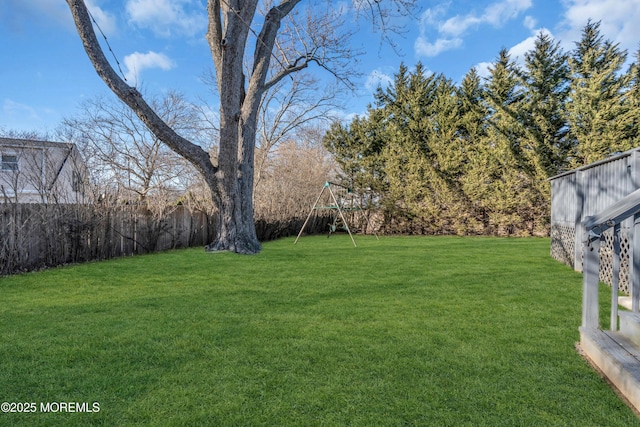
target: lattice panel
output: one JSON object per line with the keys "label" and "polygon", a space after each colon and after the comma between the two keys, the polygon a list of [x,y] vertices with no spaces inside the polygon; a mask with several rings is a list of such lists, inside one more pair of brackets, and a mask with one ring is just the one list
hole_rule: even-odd
{"label": "lattice panel", "polygon": [[631,247],[631,241],[629,237],[629,232],[622,231],[621,236],[621,261],[619,281],[619,290],[623,292],[627,295],[631,295],[631,289],[630,278],[629,271],[630,273]]}
{"label": "lattice panel", "polygon": [[574,268],[575,229],[573,227],[558,225],[553,225],[551,228],[551,254],[553,258]]}
{"label": "lattice panel", "polygon": [[[601,281],[611,285],[613,273],[613,244],[614,238],[613,233],[613,229],[609,229],[601,236],[600,259],[600,269],[599,276]],[[629,234],[627,230],[621,230],[620,253],[620,261],[619,290],[628,295],[630,291],[629,278],[629,269],[630,249]]]}

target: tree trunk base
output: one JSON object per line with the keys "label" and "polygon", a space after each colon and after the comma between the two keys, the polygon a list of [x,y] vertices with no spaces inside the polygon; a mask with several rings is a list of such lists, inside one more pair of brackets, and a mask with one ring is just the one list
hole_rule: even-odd
{"label": "tree trunk base", "polygon": [[220,239],[205,246],[205,251],[210,252],[220,252],[227,251],[234,252],[240,254],[252,255],[261,252],[261,246],[258,241],[252,242],[245,241],[235,242],[229,242]]}

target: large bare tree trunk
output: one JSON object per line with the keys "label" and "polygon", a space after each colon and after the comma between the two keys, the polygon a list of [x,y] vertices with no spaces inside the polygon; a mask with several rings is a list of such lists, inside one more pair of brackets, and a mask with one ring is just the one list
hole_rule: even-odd
{"label": "large bare tree trunk", "polygon": [[250,29],[247,23],[252,21],[257,5],[257,0],[221,2],[217,0],[210,0],[208,4],[209,22],[207,37],[216,71],[217,84],[220,97],[220,137],[218,181],[218,190],[214,197],[218,197],[220,216],[218,224],[218,240],[208,247],[213,250],[229,249],[240,253],[255,253],[260,249],[255,230],[253,203],[254,156],[258,107],[263,94],[272,51],[280,21],[299,1],[288,1],[270,11],[257,41],[252,74],[245,92],[246,80],[243,70],[245,46]]}

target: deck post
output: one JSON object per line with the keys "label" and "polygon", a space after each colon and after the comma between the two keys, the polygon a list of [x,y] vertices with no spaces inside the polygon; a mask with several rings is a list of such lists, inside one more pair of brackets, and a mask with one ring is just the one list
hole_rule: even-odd
{"label": "deck post", "polygon": [[631,283],[632,312],[636,313],[639,311],[640,289],[640,213],[634,213],[633,229],[631,231],[631,258],[629,275]]}
{"label": "deck post", "polygon": [[618,222],[613,229],[613,251],[612,268],[611,291],[611,302],[610,331],[617,331],[618,319],[618,298],[619,282],[620,266],[621,262],[620,257],[620,240],[621,226]]}
{"label": "deck post", "polygon": [[576,191],[576,210],[574,219],[575,223],[574,252],[574,270],[581,272],[583,271],[583,256],[584,252],[583,247],[583,242],[587,239],[586,230],[582,225],[584,210],[585,197],[584,194],[584,172],[580,171],[576,171],[575,176],[575,182],[574,186]]}
{"label": "deck post", "polygon": [[584,242],[583,285],[583,307],[582,326],[586,329],[597,329],[599,325],[598,288],[599,282],[599,272],[600,258],[599,254],[600,246],[600,236],[592,234],[592,232],[585,230],[584,235],[588,236]]}

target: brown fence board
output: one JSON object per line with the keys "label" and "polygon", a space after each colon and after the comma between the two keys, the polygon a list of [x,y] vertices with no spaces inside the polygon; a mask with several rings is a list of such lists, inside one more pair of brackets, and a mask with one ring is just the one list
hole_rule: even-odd
{"label": "brown fence board", "polygon": [[[22,204],[0,204],[0,275],[5,275],[60,265],[105,259],[185,247],[204,246],[214,240],[215,226],[212,216],[200,211],[192,211],[183,205],[168,208],[161,214],[154,214],[135,205],[117,206],[90,205]],[[279,219],[256,219],[256,234],[261,241],[272,240],[297,234],[303,222],[303,218]],[[305,230],[308,234],[324,233],[331,218],[323,216],[314,216]]]}
{"label": "brown fence board", "polygon": [[162,215],[154,215],[145,210],[135,206],[108,207],[95,205],[50,205],[28,204],[0,204],[0,274],[4,275],[51,266],[111,258],[197,245],[203,246],[210,238],[210,232],[213,228],[212,218],[201,212],[193,212],[183,206],[173,207]]}

